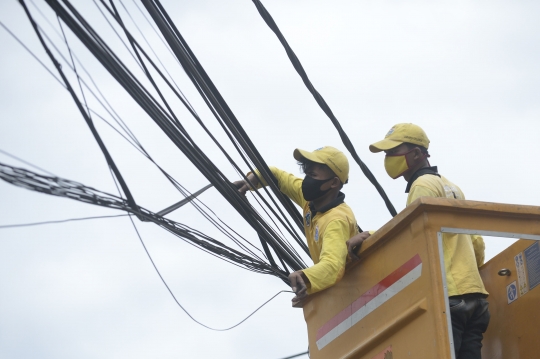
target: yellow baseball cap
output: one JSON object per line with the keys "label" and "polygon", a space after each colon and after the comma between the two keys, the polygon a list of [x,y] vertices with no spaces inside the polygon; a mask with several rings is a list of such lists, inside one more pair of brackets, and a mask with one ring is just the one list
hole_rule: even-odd
{"label": "yellow baseball cap", "polygon": [[316,149],[312,152],[310,152],[296,148],[293,153],[294,158],[298,161],[305,159],[310,161],[327,165],[336,175],[340,179],[343,184],[347,183],[349,174],[349,164],[346,156],[340,151],[333,147],[327,146]]}
{"label": "yellow baseball cap", "polygon": [[390,129],[383,140],[374,143],[369,146],[370,151],[374,153],[389,150],[398,146],[405,142],[415,144],[423,147],[427,149],[430,142],[426,134],[423,129],[416,125],[411,123],[402,123],[394,126]]}

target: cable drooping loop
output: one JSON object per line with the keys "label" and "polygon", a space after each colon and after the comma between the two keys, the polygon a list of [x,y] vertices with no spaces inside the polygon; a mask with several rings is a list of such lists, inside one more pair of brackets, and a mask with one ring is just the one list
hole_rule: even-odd
{"label": "cable drooping loop", "polygon": [[165,286],[168,291],[176,303],[186,314],[191,319],[196,323],[210,330],[215,331],[227,331],[233,329],[237,327],[243,323],[276,297],[282,293],[295,293],[287,290],[282,290],[277,293],[270,298],[258,307],[246,317],[242,320],[236,324],[226,328],[213,328],[209,326],[202,323],[196,319],[183,307],[174,294],[166,282],[147,249],[137,228],[131,216],[130,219],[141,243],[156,272]]}
{"label": "cable drooping loop", "polygon": [[283,46],[291,62],[306,86],[322,109],[330,119],[336,128],[345,146],[359,166],[364,174],[375,187],[384,201],[391,215],[395,216],[397,212],[383,189],[367,166],[363,162],[358,155],[353,145],[348,136],[341,126],[339,122],[324,99],[315,88],[309,79],[302,65],[269,13],[259,0],[252,0],[265,22],[276,35]]}
{"label": "cable drooping loop", "polygon": [[[226,328],[213,328],[209,326],[202,323],[193,317],[184,307],[179,301],[167,283],[159,270],[146,246],[138,229],[130,215],[129,218],[140,241],[143,248],[160,279],[180,309],[186,313],[186,315],[196,323],[210,330],[215,331],[227,331],[235,328],[243,323],[276,297],[282,293],[295,293],[288,290],[282,290],[277,293],[258,307],[246,317],[242,320],[236,324]],[[120,193],[119,187],[118,189],[119,193]]]}

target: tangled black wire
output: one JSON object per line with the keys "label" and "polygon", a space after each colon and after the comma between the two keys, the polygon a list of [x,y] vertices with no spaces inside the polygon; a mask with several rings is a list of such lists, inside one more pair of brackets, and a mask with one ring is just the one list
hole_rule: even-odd
{"label": "tangled black wire", "polygon": [[279,270],[273,267],[262,259],[237,251],[197,230],[185,225],[160,216],[140,206],[133,208],[128,201],[117,196],[89,187],[77,182],[58,177],[45,176],[28,170],[0,163],[0,179],[16,186],[30,190],[55,196],[68,198],[82,202],[108,208],[116,209],[131,213],[146,221],[155,223],[162,228],[207,252],[214,254],[229,262],[249,270],[256,272],[275,275],[284,279],[287,278]]}
{"label": "tangled black wire", "polygon": [[[79,39],[173,142],[257,233],[268,262],[263,271],[285,279],[291,271],[303,269],[306,265],[291,244],[276,231],[238,192],[217,166],[211,161],[186,131],[157,87],[145,65],[145,61],[158,68],[126,28],[112,0],[108,6],[104,1],[100,2],[124,31],[140,64],[159,95],[164,107],[150,93],[122,62],[84,18],[68,0],[45,0],[58,17]],[[281,194],[273,180],[270,171],[230,110],[172,23],[166,21],[170,20],[159,3],[142,1],[147,8],[182,65],[211,108],[225,131],[251,170],[258,168],[274,189],[273,207],[263,198],[266,207],[304,251],[308,253],[307,247],[298,233],[290,223],[289,218],[296,222],[297,228],[301,228],[301,217],[288,198]],[[98,205],[119,206],[145,220],[148,215],[145,209],[138,206],[126,182],[108,151],[93,123],[88,106],[83,105],[64,73],[61,65],[50,49],[24,0],[20,1],[41,43],[54,65],[94,136],[126,199],[120,205],[118,201],[107,203],[108,197],[89,197],[84,193],[78,193],[81,187],[70,187],[71,192],[61,192],[65,188],[56,183],[47,190],[49,194],[70,196],[81,201],[89,200]],[[207,244],[213,242],[206,235],[204,243],[196,241],[191,230],[190,234],[182,232],[184,239],[188,237],[204,250],[230,261],[233,256],[235,261],[254,270],[251,259],[260,264],[266,262],[264,258],[256,257],[252,251],[245,257],[235,257],[239,252],[228,247],[220,242],[218,247]],[[211,134],[204,124],[179,93],[175,90],[176,94],[210,136]],[[157,220],[163,228],[178,234],[179,228]],[[236,170],[241,173],[240,169],[212,135],[211,137],[220,147]],[[276,196],[292,217],[287,217],[274,200]],[[171,45],[169,34],[175,34],[176,44]],[[197,238],[205,237],[202,233],[198,232]],[[74,62],[72,68],[76,72]],[[164,175],[168,175],[160,168]],[[182,53],[177,50],[184,49]]]}

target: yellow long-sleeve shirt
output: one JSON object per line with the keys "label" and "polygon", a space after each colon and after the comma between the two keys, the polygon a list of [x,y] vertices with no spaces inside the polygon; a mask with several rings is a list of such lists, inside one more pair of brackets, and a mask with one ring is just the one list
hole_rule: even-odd
{"label": "yellow long-sleeve shirt", "polygon": [[303,209],[304,228],[308,246],[314,265],[302,271],[309,278],[308,295],[330,287],[339,281],[343,276],[348,258],[347,253],[346,241],[358,233],[357,222],[351,209],[347,204],[342,203],[322,213],[318,211],[313,217],[308,203],[303,197],[302,190],[302,179],[274,167],[269,167],[272,173],[277,180],[279,189],[293,201]]}
{"label": "yellow long-sleeve shirt", "polygon": [[[482,237],[477,235],[453,234],[443,233],[443,250],[447,284],[449,296],[460,295],[470,293],[479,293],[488,294],[484,286],[481,278],[478,269],[484,262],[484,255],[485,245]],[[466,199],[460,188],[442,176],[441,177],[434,175],[426,174],[419,177],[412,183],[407,200],[407,206],[416,200],[417,198],[426,196],[433,197],[442,197],[460,199]]]}

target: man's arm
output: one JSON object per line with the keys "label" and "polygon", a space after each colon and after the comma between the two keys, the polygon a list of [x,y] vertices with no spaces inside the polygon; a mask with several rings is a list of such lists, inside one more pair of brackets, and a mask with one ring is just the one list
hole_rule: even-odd
{"label": "man's arm", "polygon": [[349,238],[350,233],[348,223],[344,220],[334,220],[327,225],[322,238],[323,242],[319,262],[311,267],[303,270],[311,285],[307,289],[308,295],[327,288],[335,284],[344,274],[347,255],[347,249],[346,242]]}
{"label": "man's arm", "polygon": [[[272,166],[269,167],[269,168],[277,181],[277,185],[281,192],[288,196],[292,200],[302,208],[306,202],[303,197],[302,188],[302,179],[292,174]],[[255,173],[248,173],[248,179],[254,187],[254,189],[259,189],[268,184],[256,169]],[[252,189],[250,185],[244,181],[236,181],[234,183],[239,190],[240,193],[245,194],[247,190]]]}

